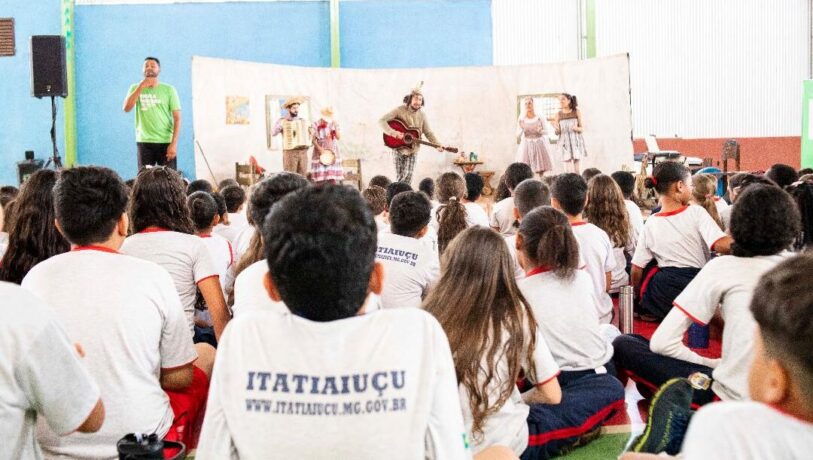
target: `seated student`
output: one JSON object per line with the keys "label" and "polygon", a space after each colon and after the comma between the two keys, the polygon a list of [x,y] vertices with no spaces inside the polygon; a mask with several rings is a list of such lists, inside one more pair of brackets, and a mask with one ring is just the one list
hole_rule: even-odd
{"label": "seated student", "polygon": [[414,191],[411,185],[404,182],[400,182],[396,181],[389,184],[386,188],[386,202],[388,211],[393,198],[398,194],[403,192]]}
{"label": "seated student", "polygon": [[218,190],[221,191],[225,188],[229,186],[239,186],[239,184],[236,179],[231,178],[227,178],[218,182]]}
{"label": "seated student", "polygon": [[62,437],[73,432],[90,433],[98,431],[104,419],[104,407],[98,386],[80,361],[81,346],[72,344],[51,308],[36,296],[12,283],[0,282],[0,296],[3,300],[3,319],[0,323],[0,386],[2,394],[0,405],[0,437],[3,441],[3,459],[31,459],[42,458],[42,452],[35,438],[35,428],[38,421],[44,426],[46,421],[51,431]]}
{"label": "seated student", "polygon": [[306,187],[285,197],[272,209],[262,233],[269,257],[265,285],[270,297],[285,304],[293,314],[283,315],[269,311],[256,311],[235,319],[222,338],[197,456],[199,460],[230,458],[417,458],[460,459],[470,457],[466,443],[452,357],[445,334],[435,319],[421,309],[401,308],[364,314],[370,293],[380,293],[384,279],[382,266],[376,262],[376,223],[359,193],[346,186]]}
{"label": "seated student", "polygon": [[381,295],[381,308],[419,307],[423,298],[439,275],[439,263],[437,254],[419,240],[427,233],[431,209],[429,199],[417,192],[403,192],[395,196],[391,204],[389,217],[391,233],[379,232],[376,261],[383,266],[386,275]]}
{"label": "seated student", "polygon": [[594,294],[597,302],[595,307],[600,323],[607,324],[611,322],[613,314],[613,306],[612,301],[608,293],[612,286],[612,274],[616,266],[613,246],[607,233],[596,225],[584,221],[582,216],[587,200],[587,184],[581,176],[575,173],[560,174],[554,183],[551,191],[553,207],[563,212],[567,217],[579,245],[579,255],[586,265],[585,269],[592,281]]}
{"label": "seated student", "polygon": [[602,171],[597,168],[592,167],[584,170],[581,174],[582,178],[586,181],[585,182],[589,183],[591,179],[598,175],[602,174]]}
{"label": "seated student", "polygon": [[370,186],[361,193],[368,205],[374,216],[376,222],[377,228],[379,232],[385,231],[389,231],[389,225],[387,217],[387,191],[381,187],[375,186]]}
{"label": "seated student", "polygon": [[[234,256],[231,244],[224,238],[211,232],[213,227],[219,223],[219,219],[217,203],[210,192],[200,191],[191,194],[187,199],[187,203],[196,235],[203,239],[212,261],[215,269],[218,274],[221,287],[225,292],[229,269],[234,264]],[[195,316],[195,342],[204,341],[216,346],[210,315],[202,299],[197,298]]]}
{"label": "seated student", "polygon": [[774,182],[783,189],[795,182],[800,178],[796,170],[792,167],[788,165],[779,163],[771,166],[765,174],[766,177]]}
{"label": "seated student", "polygon": [[724,207],[728,207],[727,203],[716,196],[717,182],[715,178],[709,174],[695,174],[692,179],[692,196],[689,202],[705,209],[721,229],[725,229],[724,225],[720,217],[720,212]]}
{"label": "seated student", "polygon": [[528,276],[518,282],[519,290],[530,306],[539,329],[561,371],[558,380],[566,399],[571,391],[576,391],[568,409],[569,423],[564,426],[580,427],[580,434],[597,429],[614,411],[624,406],[624,387],[615,377],[615,370],[612,362],[613,348],[604,338],[602,328],[595,313],[596,300],[590,277],[585,271],[578,269],[579,257],[579,246],[566,216],[552,207],[542,206],[525,215],[519,229],[517,244],[521,262]]}
{"label": "seated student", "polygon": [[[694,404],[703,405],[715,399],[730,400],[742,400],[748,397],[747,370],[753,358],[753,346],[752,337],[755,324],[747,306],[760,276],[784,260],[790,254],[787,250],[795,239],[799,228],[799,215],[789,195],[774,185],[753,185],[739,196],[732,214],[732,255],[718,257],[708,262],[675,300],[673,308],[656,330],[650,342],[637,335],[621,336],[614,341],[616,364],[625,369],[642,388],[642,394],[650,394],[668,380],[677,377],[686,377],[698,371],[714,378],[711,388],[694,391]],[[721,359],[704,358],[683,345],[683,337],[693,322],[705,326],[718,312],[725,318]]]}
{"label": "seated student", "polygon": [[[556,453],[564,439],[555,437],[541,443],[532,441],[569,425],[568,405],[560,405],[562,394],[558,381],[559,370],[539,330],[530,306],[520,293],[513,278],[513,271],[507,249],[501,237],[490,229],[473,227],[462,232],[445,252],[442,277],[425,301],[424,308],[437,318],[449,338],[459,383],[458,387],[465,425],[476,458],[490,447],[505,446],[524,458],[544,458],[545,454]],[[516,384],[525,369],[525,377],[535,384],[530,391],[521,394]]]}
{"label": "seated student", "polygon": [[235,242],[237,238],[245,229],[249,227],[245,212],[246,194],[244,190],[239,186],[228,186],[218,191],[223,197],[226,204],[228,215],[228,225],[222,222],[214,228],[214,233],[226,238],[233,246],[237,246]]}
{"label": "seated student", "polygon": [[611,273],[610,293],[617,293],[621,287],[629,285],[629,277],[627,269],[628,262],[634,253],[638,235],[630,223],[622,192],[613,179],[609,176],[600,174],[593,177],[588,184],[587,201],[584,214],[588,221],[602,230],[607,234],[611,241],[615,265]]}
{"label": "seated student", "polygon": [[643,229],[644,223],[643,216],[640,208],[632,199],[635,187],[635,177],[632,173],[625,171],[616,171],[611,176],[618,185],[624,197],[625,206],[627,210],[630,224],[634,230],[636,235],[640,235]]}
{"label": "seated student", "polygon": [[211,192],[210,194],[214,199],[216,203],[217,207],[217,213],[219,217],[219,223],[228,224],[228,214],[226,205],[225,200],[222,195],[218,192]]}
{"label": "seated student", "polygon": [[[390,206],[395,196],[401,193],[406,192],[413,191],[411,185],[403,182],[393,182],[386,188],[386,206],[387,226],[380,229],[379,232],[389,232],[391,231],[390,227],[391,223],[389,220],[390,212]],[[435,258],[438,259],[438,239],[436,229],[430,226],[424,234],[418,239],[424,244],[435,254]]]}
{"label": "seated student", "polygon": [[[523,217],[533,210],[541,206],[550,206],[550,190],[542,181],[535,179],[526,179],[519,184],[515,189],[514,194],[514,215],[516,220],[521,224]],[[504,238],[509,251],[514,269],[514,276],[517,281],[521,279],[525,278],[525,271],[519,263],[516,246],[516,242],[517,234],[508,236]]]}
{"label": "seated student", "polygon": [[52,190],[59,174],[52,170],[39,170],[30,176],[22,186],[19,193],[13,203],[13,213],[7,230],[9,234],[7,248],[0,262],[0,280],[19,284],[32,267],[51,257],[69,251],[70,245],[54,225],[53,196]]}
{"label": "seated student", "polygon": [[233,296],[233,310],[235,317],[253,309],[270,309],[278,312],[287,313],[287,309],[281,303],[272,301],[267,295],[263,286],[262,282],[268,270],[266,259],[265,247],[262,236],[262,226],[272,206],[290,193],[308,186],[309,182],[301,175],[289,172],[279,172],[255,185],[251,198],[251,205],[249,209],[251,220],[256,230],[252,239],[249,249],[239,261],[234,269]]}
{"label": "seated student", "polygon": [[440,204],[435,200],[435,183],[433,179],[428,177],[421,180],[418,186],[418,190],[426,195],[433,207],[434,208]]}
{"label": "seated student", "polygon": [[[681,458],[689,460],[712,459],[728,460],[797,459],[808,458],[813,447],[813,397],[810,390],[813,384],[813,296],[809,287],[809,275],[813,270],[813,256],[806,254],[789,258],[763,275],[756,287],[750,305],[750,312],[756,322],[752,336],[754,356],[748,375],[749,400],[720,402],[706,405],[691,417],[685,437],[681,427],[685,426],[688,401],[687,396],[666,395],[655,409],[664,415],[651,421],[650,439],[643,439],[639,450],[653,454],[628,453],[621,457],[626,460],[666,458],[663,454],[655,455],[664,446],[682,446]],[[673,428],[679,418],[678,429]]]}
{"label": "seated student", "polygon": [[733,205],[736,201],[739,195],[748,187],[753,184],[776,185],[774,182],[762,175],[758,175],[747,173],[737,173],[730,178],[728,182],[728,195],[732,202],[732,206],[728,206],[718,213],[723,224],[724,230],[729,231],[730,227],[731,216],[733,209]]}
{"label": "seated student", "polygon": [[204,179],[198,179],[193,181],[188,185],[186,190],[187,196],[191,195],[196,192],[201,191],[208,193],[213,193],[214,189],[211,183]]}
{"label": "seated student", "polygon": [[368,186],[378,186],[386,190],[388,186],[392,181],[388,177],[381,175],[375,175],[369,182]]}
{"label": "seated student", "polygon": [[220,337],[229,317],[217,271],[214,266],[205,243],[195,235],[186,201],[185,188],[179,175],[172,169],[161,167],[142,169],[137,177],[132,193],[130,211],[132,235],[125,240],[121,247],[122,253],[156,263],[168,271],[173,280],[186,314],[191,338],[194,333],[194,320],[196,296],[199,290],[211,315],[216,336]]}
{"label": "seated student", "polygon": [[[481,196],[484,185],[483,178],[476,173],[466,173],[464,176],[467,191],[464,197],[463,202],[472,218],[479,225],[488,227],[488,214],[483,206],[477,203]],[[486,207],[491,206],[487,204]]]}
{"label": "seated student", "polygon": [[[53,192],[57,225],[72,245],[71,251],[51,258],[35,266],[23,280],[22,286],[34,293],[50,305],[71,339],[80,342],[86,353],[84,363],[105,397],[105,422],[95,435],[73,434],[62,436],[41,425],[38,435],[39,442],[47,455],[77,458],[108,458],[117,456],[116,443],[124,434],[135,432],[154,433],[163,438],[181,441],[194,446],[194,426],[205,400],[215,350],[208,344],[193,345],[188,324],[178,295],[168,272],[156,264],[117,253],[127,235],[128,221],[126,213],[128,195],[125,186],[113,171],[98,167],[76,167],[62,170]],[[178,192],[184,197],[184,187],[178,177]],[[143,170],[142,174],[157,168]]]}
{"label": "seated student", "polygon": [[473,219],[478,215],[470,210],[475,206],[482,211],[478,204],[462,202],[466,192],[465,180],[455,172],[448,172],[441,175],[438,181],[438,197],[441,205],[431,211],[430,227],[436,232],[437,236],[439,253],[441,254],[450,241],[459,233],[468,227],[478,225],[487,226],[486,222],[478,222]]}
{"label": "seated student", "polygon": [[[688,167],[673,161],[664,161],[655,166],[653,176],[646,178],[646,186],[655,189],[662,209],[648,219],[639,238],[632,261],[631,283],[640,293],[638,297],[646,314],[644,318],[650,320],[664,318],[671,308],[676,297],[691,281],[710,258],[710,250],[727,255],[730,251],[731,237],[727,236],[703,208],[689,204],[691,197],[691,175]],[[658,267],[649,271],[644,283],[644,269],[654,258]]]}
{"label": "seated student", "polygon": [[516,221],[513,214],[514,203],[513,202],[513,196],[514,190],[519,183],[527,179],[533,178],[533,171],[529,165],[521,162],[516,162],[511,164],[507,167],[503,176],[502,180],[511,196],[502,199],[494,204],[492,211],[490,222],[490,227],[504,235],[508,235],[516,233]]}

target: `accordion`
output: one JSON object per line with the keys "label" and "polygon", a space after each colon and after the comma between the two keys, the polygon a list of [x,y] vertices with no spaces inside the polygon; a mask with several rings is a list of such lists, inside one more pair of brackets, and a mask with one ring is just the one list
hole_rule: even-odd
{"label": "accordion", "polygon": [[283,146],[283,150],[293,150],[309,147],[310,141],[308,134],[308,129],[304,120],[283,120],[282,124]]}

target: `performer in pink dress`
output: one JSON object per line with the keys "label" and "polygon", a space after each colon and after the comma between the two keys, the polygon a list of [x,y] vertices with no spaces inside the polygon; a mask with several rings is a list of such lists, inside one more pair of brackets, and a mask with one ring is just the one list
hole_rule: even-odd
{"label": "performer in pink dress", "polygon": [[546,134],[545,129],[544,120],[535,113],[534,106],[534,102],[532,97],[525,97],[524,101],[525,113],[518,118],[518,129],[517,133],[520,138],[520,142],[517,152],[517,161],[528,164],[534,172],[541,176],[547,171],[552,170],[552,165],[550,153],[551,147]]}
{"label": "performer in pink dress", "polygon": [[[341,165],[342,160],[340,155],[338,141],[340,137],[339,127],[333,118],[334,113],[332,107],[326,107],[321,110],[321,118],[315,122],[312,126],[314,145],[311,162],[311,178],[313,182],[318,183],[326,182],[335,183],[340,183],[344,178],[343,169]],[[333,152],[333,161],[329,164],[324,164],[322,156],[327,151]]]}

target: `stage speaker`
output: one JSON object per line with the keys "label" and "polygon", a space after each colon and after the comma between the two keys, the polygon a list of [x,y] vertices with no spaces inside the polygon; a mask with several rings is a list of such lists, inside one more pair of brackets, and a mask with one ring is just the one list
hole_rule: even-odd
{"label": "stage speaker", "polygon": [[36,35],[31,37],[31,55],[32,95],[38,98],[56,96],[67,97],[66,51],[65,40],[63,36],[55,35]]}

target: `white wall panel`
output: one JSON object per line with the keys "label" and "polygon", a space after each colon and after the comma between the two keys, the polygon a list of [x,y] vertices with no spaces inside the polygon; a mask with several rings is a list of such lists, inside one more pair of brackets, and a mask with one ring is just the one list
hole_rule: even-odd
{"label": "white wall panel", "polygon": [[500,65],[535,64],[561,62],[578,59],[580,43],[578,14],[579,0],[492,0],[493,44],[493,64]]}
{"label": "white wall panel", "polygon": [[686,138],[727,137],[799,136],[800,132],[802,80],[808,77],[810,61],[808,0],[779,0],[772,2],[761,0],[596,0],[597,52],[598,56],[629,52],[634,132],[636,137],[651,134],[666,137],[675,135]]}

